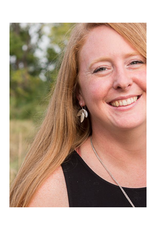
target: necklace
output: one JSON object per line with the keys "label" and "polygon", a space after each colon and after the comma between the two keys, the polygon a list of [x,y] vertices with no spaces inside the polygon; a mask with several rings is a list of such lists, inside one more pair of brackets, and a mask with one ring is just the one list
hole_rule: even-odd
{"label": "necklace", "polygon": [[131,200],[127,194],[124,190],[116,180],[106,167],[100,158],[97,152],[94,147],[92,142],[92,138],[90,136],[90,140],[92,149],[99,161],[110,176],[113,180],[119,187],[124,195],[131,205],[133,207],[135,207]]}

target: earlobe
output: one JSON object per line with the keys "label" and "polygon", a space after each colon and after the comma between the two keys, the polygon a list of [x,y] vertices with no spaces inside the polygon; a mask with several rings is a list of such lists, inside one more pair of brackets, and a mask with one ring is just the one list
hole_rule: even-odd
{"label": "earlobe", "polygon": [[81,107],[85,106],[85,102],[82,95],[81,90],[78,90],[77,97],[77,101],[78,99],[79,104]]}

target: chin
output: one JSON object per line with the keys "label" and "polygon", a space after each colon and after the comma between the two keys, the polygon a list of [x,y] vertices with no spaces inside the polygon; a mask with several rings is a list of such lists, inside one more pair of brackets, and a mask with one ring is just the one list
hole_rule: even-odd
{"label": "chin", "polygon": [[143,127],[147,126],[146,125],[146,121],[144,120],[145,121],[140,121],[140,123],[137,119],[137,121],[125,122],[123,124],[123,122],[116,124],[115,123],[116,128],[127,131],[130,130],[128,131]]}

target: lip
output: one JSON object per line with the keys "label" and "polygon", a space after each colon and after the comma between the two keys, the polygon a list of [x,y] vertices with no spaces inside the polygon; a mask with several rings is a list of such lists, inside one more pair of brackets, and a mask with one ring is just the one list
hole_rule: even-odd
{"label": "lip", "polygon": [[125,100],[129,98],[136,97],[138,97],[138,100],[140,98],[141,94],[139,95],[131,95],[118,97],[106,103],[110,105],[111,103],[115,101],[124,100],[125,98]]}
{"label": "lip", "polygon": [[[131,108],[137,103],[138,103],[139,100],[142,95],[143,94],[139,95],[131,95],[118,97],[114,99],[109,102],[106,103],[112,108],[118,110],[126,110]],[[116,101],[132,98],[133,97],[137,97],[137,100],[136,101],[132,103],[127,105],[117,106],[117,107],[112,105],[111,103],[115,102]]]}

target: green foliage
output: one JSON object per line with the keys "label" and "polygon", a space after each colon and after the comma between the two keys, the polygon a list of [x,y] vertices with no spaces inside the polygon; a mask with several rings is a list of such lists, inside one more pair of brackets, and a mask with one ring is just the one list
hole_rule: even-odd
{"label": "green foliage", "polygon": [[50,33],[51,40],[53,44],[57,44],[60,48],[62,50],[63,50],[68,41],[71,30],[74,25],[74,23],[57,23],[53,28],[52,26],[51,35]]}
{"label": "green foliage", "polygon": [[36,78],[28,74],[25,69],[21,69],[21,70],[14,71],[12,74],[11,88],[10,93],[11,91],[10,110],[10,115],[11,119],[26,119],[31,118],[33,119],[37,111],[41,113],[40,110],[43,110],[47,104],[46,97],[47,92],[48,93],[49,89],[47,83],[48,82],[43,82],[40,78]]}
{"label": "green foliage", "polygon": [[[19,23],[12,23],[10,26],[10,56],[15,58],[15,61],[10,63],[11,67],[11,71],[13,70],[17,70],[21,68],[25,68],[30,74],[34,76],[38,74],[39,74],[40,70],[41,70],[38,64],[39,60],[40,59],[36,56],[35,55],[35,51],[38,47],[39,37],[36,44],[32,44],[31,41],[30,30],[32,26],[32,24],[27,24],[27,26],[23,28],[21,27]],[[39,34],[39,29],[38,32]]]}
{"label": "green foliage", "polygon": [[[55,24],[33,23],[22,24],[18,23],[11,23],[10,26],[10,119],[31,119],[36,120],[36,117],[41,118],[47,106],[48,102],[48,97],[50,90],[54,83],[57,76],[59,63],[60,63],[60,56],[66,44],[69,37],[69,33],[68,33],[73,25],[72,23],[59,23]],[[41,44],[45,38],[45,37],[49,40],[49,44],[44,47]],[[47,34],[44,29],[48,27],[50,32]],[[37,55],[40,51],[43,55]],[[32,41],[35,37],[35,42]]]}

